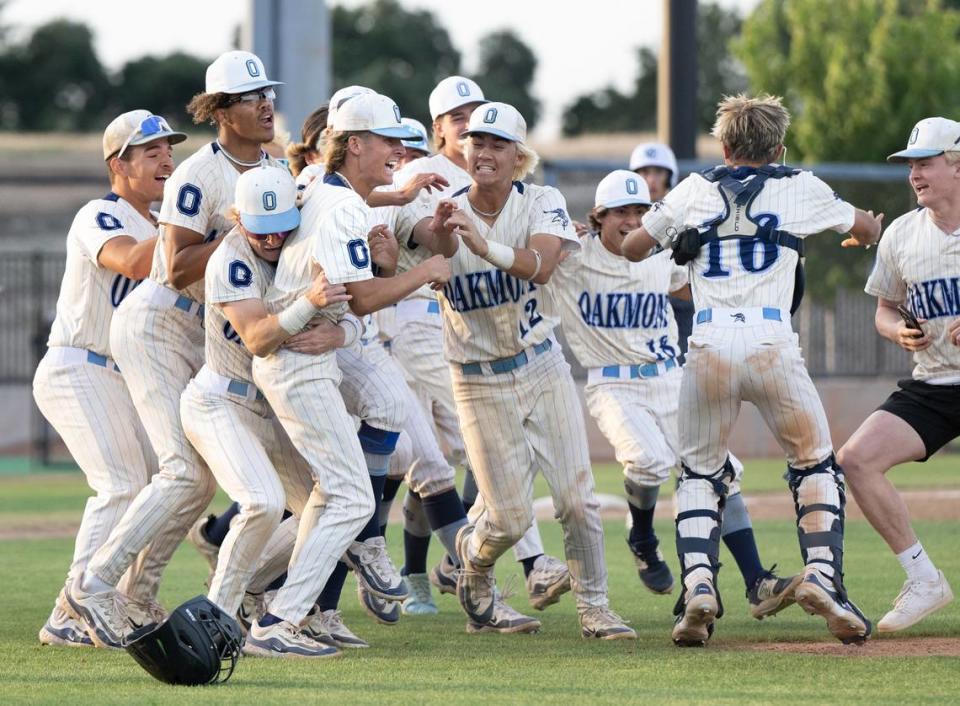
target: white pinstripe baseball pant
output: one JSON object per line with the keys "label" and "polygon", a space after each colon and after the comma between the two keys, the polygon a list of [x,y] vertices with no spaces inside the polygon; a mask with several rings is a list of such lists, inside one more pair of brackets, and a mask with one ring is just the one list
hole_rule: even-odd
{"label": "white pinstripe baseball pant", "polygon": [[114,586],[140,551],[149,544],[149,551],[145,553],[141,583],[131,588],[135,599],[144,600],[155,598],[161,574],[191,526],[207,507],[216,490],[216,484],[205,464],[187,440],[180,421],[180,394],[203,363],[203,330],[196,314],[154,304],[148,298],[148,288],[141,285],[128,296],[114,314],[111,327],[111,349],[121,371],[126,370],[125,379],[134,404],[158,458],[159,470],[130,506],[106,542],[91,559],[87,570]]}
{"label": "white pinstripe baseball pant", "polygon": [[539,468],[549,485],[563,533],[572,586],[579,608],[607,605],[607,576],[604,558],[603,534],[581,406],[569,367],[557,345],[515,370],[500,374],[464,375],[457,364],[452,365],[453,388],[466,448],[484,504],[470,543],[471,559],[482,565],[491,565],[529,529],[533,518],[532,503],[533,479]]}

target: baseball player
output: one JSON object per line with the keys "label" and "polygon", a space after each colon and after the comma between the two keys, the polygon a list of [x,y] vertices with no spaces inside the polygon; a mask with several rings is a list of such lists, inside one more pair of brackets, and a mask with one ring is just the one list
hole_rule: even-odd
{"label": "baseball player", "polygon": [[[342,322],[339,326],[322,317],[306,332],[292,337],[286,327],[288,314],[267,315],[263,299],[273,278],[274,263],[279,259],[284,240],[299,223],[294,180],[286,169],[266,166],[245,172],[236,183],[236,200],[239,222],[208,261],[205,280],[206,322],[206,362],[181,396],[181,416],[187,437],[209,465],[219,484],[240,504],[240,511],[223,543],[208,597],[230,615],[238,613],[246,588],[268,539],[276,530],[287,503],[300,515],[314,484],[308,467],[276,423],[264,398],[251,380],[251,354],[269,354],[282,343],[302,351],[309,337],[321,337],[327,343],[313,351],[320,355],[345,342],[349,327],[355,340],[359,335],[359,322]],[[251,634],[246,647],[252,653],[333,656],[337,648],[318,643],[309,633],[290,633],[278,641]],[[331,287],[321,273],[304,296],[317,309],[348,300],[343,285]]]}
{"label": "baseball player", "polygon": [[217,125],[218,137],[182,163],[165,184],[160,219],[161,226],[150,275],[123,303],[112,320],[110,348],[119,367],[138,371],[126,380],[133,401],[158,458],[160,469],[132,503],[107,540],[90,561],[83,575],[75,579],[66,594],[73,611],[84,620],[96,644],[118,645],[129,628],[113,588],[141,550],[150,544],[144,580],[139,582],[134,598],[147,601],[155,596],[160,574],[175,550],[213,496],[217,484],[184,435],[180,420],[180,394],[203,363],[203,275],[207,260],[231,226],[226,215],[233,202],[235,184],[241,173],[267,159],[260,146],[274,137],[273,104],[275,82],[268,79],[261,60],[249,52],[232,51],[221,55],[206,70],[206,91],[194,97],[188,108],[197,124],[211,120]]}
{"label": "baseball player", "polygon": [[[449,367],[443,358],[440,308],[433,292],[420,290],[394,308],[395,323],[389,349],[406,373],[411,385],[433,420],[441,442],[453,464],[465,462],[464,445],[453,399]],[[451,187],[445,192],[422,190],[418,200],[401,208],[397,217],[408,231],[421,212],[432,212],[444,194],[455,193],[471,184],[461,140],[472,111],[487,101],[477,83],[461,76],[452,76],[441,80],[428,97],[436,155],[411,162],[397,174],[397,182],[403,182],[420,173],[435,173],[443,176]],[[546,554],[535,521],[515,545],[514,554],[523,567],[529,601],[539,611],[556,602],[562,594],[570,589],[569,573],[564,563]],[[405,498],[406,539],[409,535],[407,561],[408,579],[414,593],[426,599],[429,594],[419,568],[426,562],[427,542],[415,538],[423,533],[419,498],[409,492]],[[442,594],[456,592],[455,561],[448,555],[430,573],[429,580]],[[429,254],[410,239],[401,239],[399,266],[401,271],[414,265]],[[462,499],[468,511],[476,500],[477,488],[468,463]],[[510,606],[497,602],[497,610],[504,622],[510,622],[505,613]],[[416,606],[409,602],[408,608],[415,612]],[[428,606],[433,602],[429,599],[422,602]]]}
{"label": "baseball player", "polygon": [[495,597],[493,570],[496,559],[514,544],[532,524],[532,480],[538,467],[546,476],[563,529],[569,570],[583,635],[607,639],[634,638],[635,633],[608,607],[602,531],[582,415],[570,371],[551,333],[558,321],[557,306],[549,281],[563,249],[579,248],[562,196],[555,189],[520,183],[539,159],[525,144],[526,122],[516,109],[504,103],[488,103],[476,108],[469,119],[465,152],[471,184],[440,205],[452,214],[430,221],[428,208],[414,226],[400,235],[431,251],[451,255],[454,275],[438,294],[443,318],[444,352],[451,365],[454,394],[466,448],[482,498],[470,511],[473,522],[458,533],[458,559],[462,568],[457,587],[458,597],[470,620],[481,629],[494,615]]}
{"label": "baseball player", "polygon": [[[96,494],[87,501],[66,583],[82,574],[94,552],[100,547],[155,470],[156,459],[137,416],[126,385],[110,350],[109,329],[114,310],[148,273],[156,238],[157,216],[149,206],[162,198],[163,184],[173,171],[172,146],[186,139],[185,134],[173,131],[164,119],[143,109],[122,113],[109,124],[103,135],[103,157],[109,167],[111,190],[105,197],[88,202],[76,215],[67,237],[67,261],[47,350],[36,371],[32,387],[38,407],[60,435]],[[93,645],[82,624],[70,616],[62,592],[39,635],[43,644]],[[129,612],[149,615],[152,605],[129,602]],[[140,566],[133,566],[127,576],[127,586],[138,584]]]}
{"label": "baseball player", "polygon": [[[572,351],[589,373],[585,391],[588,408],[624,466],[625,486],[630,514],[628,545],[634,556],[642,583],[655,594],[671,593],[675,581],[659,550],[652,523],[659,490],[677,464],[677,407],[681,377],[676,323],[666,298],[669,292],[689,294],[687,269],[674,264],[664,251],[640,263],[629,263],[619,253],[624,235],[637,228],[652,202],[646,183],[631,171],[617,170],[607,175],[597,186],[595,205],[588,218],[596,234],[581,240],[582,250],[567,257],[554,274],[566,337]],[[741,567],[753,616],[759,619],[775,613],[793,602],[792,593],[800,578],[781,579],[762,567],[745,505],[739,492],[730,493],[724,513],[723,538]],[[734,486],[738,487],[742,464],[731,455],[736,474]]]}
{"label": "baseball player", "polygon": [[621,251],[632,261],[642,260],[658,245],[672,249],[677,264],[687,264],[697,314],[680,393],[679,423],[681,472],[677,494],[677,544],[683,583],[673,635],[676,645],[705,645],[723,608],[715,587],[718,567],[720,514],[734,474],[726,443],[743,399],[756,405],[788,457],[788,482],[795,500],[800,548],[806,569],[794,595],[805,611],[825,617],[831,633],[844,642],[864,641],[871,633],[871,624],[848,598],[842,580],[844,501],[843,475],[835,459],[825,413],[805,366],[789,318],[804,237],[831,228],[867,245],[878,240],[881,219],[847,204],[813,174],[774,164],[781,156],[789,115],[778,98],[739,96],[721,101],[713,133],[722,143],[725,165],[687,178],[642,218],[642,226],[625,237]]}
{"label": "baseball player", "polygon": [[860,508],[897,557],[908,577],[891,610],[876,624],[880,633],[906,629],[952,601],[954,595],[943,573],[934,565],[911,526],[906,505],[886,475],[889,468],[910,461],[924,461],[960,433],[960,349],[960,303],[956,296],[960,257],[960,123],[937,116],[919,121],[910,135],[906,148],[888,157],[888,161],[909,163],[910,181],[920,207],[896,219],[885,232],[864,291],[877,297],[876,327],[880,335],[914,354],[914,372],[860,427],[838,453]]}
{"label": "baseball player", "polygon": [[[349,561],[367,590],[385,601],[401,599],[407,595],[399,578],[395,579],[379,533],[360,542],[353,541],[373,517],[381,488],[370,489],[384,475],[402,423],[402,413],[395,414],[395,428],[376,427],[362,420],[358,438],[340,396],[352,393],[347,387],[335,388],[341,375],[334,365],[323,365],[282,348],[269,356],[254,358],[253,377],[292,440],[311,467],[316,486],[302,518],[294,554],[299,572],[290,571],[265,615],[251,626],[250,634],[263,638],[274,626],[284,624],[277,632],[294,630],[307,615],[342,555]],[[401,139],[413,134],[400,124],[399,110],[390,98],[374,94],[354,96],[337,111],[332,131],[325,143],[326,177],[314,180],[304,192],[301,227],[284,246],[269,301],[272,307],[289,308],[291,302],[300,300],[320,267],[331,283],[345,285],[353,312],[361,316],[393,303],[426,282],[445,281],[449,271],[443,258],[434,258],[404,275],[373,280],[368,242],[369,210],[363,201],[376,186],[392,183],[394,162],[402,153]],[[306,322],[316,313],[304,306],[303,315]],[[352,435],[350,443],[343,438],[348,428]]]}

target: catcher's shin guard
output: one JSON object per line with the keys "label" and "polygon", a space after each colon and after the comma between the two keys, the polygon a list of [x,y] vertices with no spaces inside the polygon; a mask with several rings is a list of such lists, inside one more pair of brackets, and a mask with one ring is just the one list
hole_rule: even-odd
{"label": "catcher's shin guard", "polygon": [[704,568],[711,572],[718,605],[717,617],[723,617],[723,607],[717,585],[721,531],[722,512],[729,487],[727,483],[735,477],[733,467],[728,457],[723,467],[712,475],[697,474],[682,464],[677,487],[676,543],[681,569],[681,591],[674,609],[674,615],[680,616],[685,610],[687,589],[684,581],[693,570]]}
{"label": "catcher's shin guard", "polygon": [[827,571],[820,570],[827,576],[832,576],[840,594],[845,597],[843,586],[843,557],[845,490],[842,470],[833,455],[812,467],[801,469],[788,466],[787,478],[795,504],[797,529],[802,559],[805,565],[817,564],[824,568],[829,567]]}

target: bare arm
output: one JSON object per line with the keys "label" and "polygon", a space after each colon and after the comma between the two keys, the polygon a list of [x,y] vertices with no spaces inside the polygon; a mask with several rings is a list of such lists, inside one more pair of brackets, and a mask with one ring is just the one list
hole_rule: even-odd
{"label": "bare arm", "polygon": [[394,277],[382,278],[374,278],[346,284],[346,290],[352,297],[350,308],[356,316],[364,316],[396,303],[426,284],[438,285],[447,282],[451,275],[449,263],[442,255],[436,255],[403,273]]}
{"label": "bare arm", "polygon": [[184,227],[166,224],[164,241],[167,269],[167,277],[174,288],[181,289],[203,278],[208,259],[220,244],[222,238],[204,244],[204,235]]}
{"label": "bare arm", "polygon": [[[892,341],[908,351],[913,352],[926,349],[931,345],[932,341],[923,331],[910,328],[905,324],[896,308],[898,303],[878,296],[875,318],[875,326],[880,335]],[[926,319],[918,319],[919,323],[926,323]]]}
{"label": "bare arm", "polygon": [[[299,332],[285,329],[278,314],[268,314],[262,299],[253,298],[222,304],[224,314],[247,348],[255,356],[265,356],[271,354],[288,339]],[[350,299],[343,285],[330,285],[324,275],[320,273],[303,296],[318,310],[329,304]]]}
{"label": "bare arm", "polygon": [[387,206],[401,206],[411,203],[425,187],[430,194],[432,189],[441,190],[445,187],[449,187],[449,183],[442,175],[434,173],[421,173],[413,176],[401,189],[390,191],[372,191],[367,198],[367,204],[373,208]]}
{"label": "bare arm", "polygon": [[621,245],[621,252],[624,257],[632,262],[638,262],[643,260],[653,252],[658,243],[647,231],[642,225],[639,228],[628,233]]}
{"label": "bare arm", "polygon": [[441,200],[438,204],[433,217],[423,219],[414,226],[412,233],[412,237],[415,242],[436,254],[452,257],[457,252],[459,245],[459,240],[454,232],[454,226],[447,222],[456,209],[454,202],[447,200]]}
{"label": "bare arm", "polygon": [[881,213],[875,216],[872,211],[866,211],[856,208],[855,213],[855,222],[847,234],[851,236],[840,242],[843,247],[869,246],[879,242],[884,214]]}
{"label": "bare arm", "polygon": [[156,237],[139,242],[130,236],[118,236],[107,241],[101,249],[97,257],[99,264],[105,268],[125,276],[133,280],[142,280],[149,275],[152,263],[154,249],[157,241]]}

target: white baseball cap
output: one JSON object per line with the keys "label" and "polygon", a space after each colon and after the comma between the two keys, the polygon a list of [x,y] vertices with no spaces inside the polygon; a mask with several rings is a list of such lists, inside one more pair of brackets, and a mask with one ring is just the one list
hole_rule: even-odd
{"label": "white baseball cap", "polygon": [[429,107],[431,118],[435,120],[439,116],[449,112],[461,106],[472,103],[484,103],[486,100],[478,84],[472,80],[461,76],[450,76],[439,82],[429,96]]}
{"label": "white baseball cap", "polygon": [[936,156],[949,151],[960,151],[960,123],[941,117],[930,117],[922,120],[917,123],[911,132],[905,149],[888,156],[887,162],[905,162],[910,159],[919,159]]}
{"label": "white baseball cap", "polygon": [[632,152],[629,161],[629,170],[633,171],[650,166],[663,168],[670,171],[670,184],[671,188],[676,186],[678,179],[678,167],[675,155],[670,147],[661,143],[650,142],[637,145]]}
{"label": "white baseball cap", "polygon": [[516,108],[506,103],[490,102],[477,107],[471,115],[465,135],[484,133],[494,135],[515,142],[525,142],[527,131],[526,121]]}
{"label": "white baseball cap", "polygon": [[632,204],[651,205],[649,190],[645,180],[632,171],[620,169],[612,172],[603,178],[598,185],[595,197],[595,207],[602,208],[613,208]]}
{"label": "white baseball cap", "polygon": [[265,68],[260,58],[250,52],[236,50],[223,53],[206,69],[205,92],[209,94],[219,93],[234,94],[239,94],[270,86],[283,85],[282,82],[268,80]]}
{"label": "white baseball cap", "polygon": [[402,123],[400,110],[394,101],[389,97],[374,93],[357,95],[342,103],[334,118],[332,129],[337,132],[348,131],[365,131],[391,138],[413,139],[417,137],[417,132]]}
{"label": "white baseball cap", "polygon": [[338,90],[330,97],[328,104],[328,109],[327,126],[332,127],[334,118],[340,107],[350,99],[358,95],[373,94],[377,93],[372,89],[358,85],[352,85]]}
{"label": "white baseball cap", "polygon": [[429,155],[430,153],[430,147],[425,126],[418,121],[412,118],[402,117],[401,122],[418,133],[418,137],[414,139],[402,140],[402,144],[406,147],[419,150]]}
{"label": "white baseball cap", "polygon": [[300,213],[296,206],[297,187],[293,177],[286,169],[269,165],[265,165],[248,170],[239,176],[235,189],[235,205],[240,214],[240,221],[244,228],[255,234],[266,234],[290,231],[300,224]]}
{"label": "white baseball cap", "polygon": [[103,136],[102,142],[104,161],[115,155],[119,156],[127,147],[145,144],[163,138],[168,138],[171,144],[177,144],[187,139],[187,135],[181,132],[173,131],[165,119],[155,115],[146,110],[139,109],[123,113],[114,119],[107,127]]}

